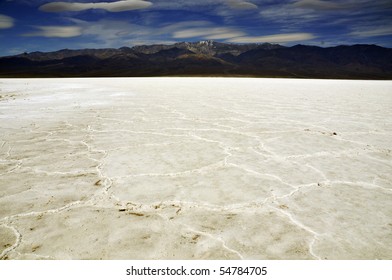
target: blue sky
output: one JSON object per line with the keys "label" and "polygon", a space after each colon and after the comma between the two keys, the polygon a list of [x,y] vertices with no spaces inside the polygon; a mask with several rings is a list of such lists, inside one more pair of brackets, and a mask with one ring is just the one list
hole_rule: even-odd
{"label": "blue sky", "polygon": [[181,42],[186,41],[212,40],[231,43],[260,43],[267,42],[288,45],[302,44],[324,46],[363,43],[392,47],[392,0],[279,0],[275,1],[267,0],[175,0],[171,1],[161,0],[64,0],[60,1],[40,0],[0,0],[0,56],[35,51],[49,51],[67,48],[71,49],[88,48],[114,48],[144,44]]}

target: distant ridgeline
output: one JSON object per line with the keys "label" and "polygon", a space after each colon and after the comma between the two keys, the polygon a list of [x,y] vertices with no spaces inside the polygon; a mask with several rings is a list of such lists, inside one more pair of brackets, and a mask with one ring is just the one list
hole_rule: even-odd
{"label": "distant ridgeline", "polygon": [[275,44],[228,44],[210,41],[201,41],[193,43],[182,42],[171,45],[150,45],[130,47],[124,47],[117,49],[101,49],[61,50],[53,52],[34,52],[0,58],[0,77],[117,77],[156,76],[237,76],[270,77],[315,78],[351,79],[392,79],[392,49],[373,45],[363,45],[341,46],[324,48],[313,46],[297,45],[290,48]]}

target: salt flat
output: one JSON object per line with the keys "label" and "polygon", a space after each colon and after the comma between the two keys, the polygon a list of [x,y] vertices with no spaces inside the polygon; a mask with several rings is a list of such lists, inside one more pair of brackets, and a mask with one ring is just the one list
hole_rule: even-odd
{"label": "salt flat", "polygon": [[123,78],[119,79],[0,79],[0,258],[5,259],[392,259],[392,81],[361,81],[219,78]]}

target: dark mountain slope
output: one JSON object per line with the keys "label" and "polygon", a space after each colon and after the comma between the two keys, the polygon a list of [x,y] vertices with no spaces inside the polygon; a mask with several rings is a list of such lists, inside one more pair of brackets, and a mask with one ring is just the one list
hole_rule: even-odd
{"label": "dark mountain slope", "polygon": [[171,45],[159,45],[128,47],[123,47],[119,49],[105,49],[63,50],[45,53],[41,52],[35,52],[0,58],[0,77],[39,77],[138,76],[203,75],[235,76],[240,75],[260,77],[288,77],[321,78],[376,79],[392,79],[392,49],[380,47],[375,45],[364,45],[342,46],[324,48],[312,46],[298,45],[291,47],[287,47],[271,44],[246,44],[242,45],[221,43],[209,41],[203,41],[192,43],[184,42]]}

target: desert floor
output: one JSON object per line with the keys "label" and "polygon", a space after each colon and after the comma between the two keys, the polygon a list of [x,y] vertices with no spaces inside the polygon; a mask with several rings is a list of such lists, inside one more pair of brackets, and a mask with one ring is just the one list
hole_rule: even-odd
{"label": "desert floor", "polygon": [[117,79],[0,79],[0,259],[392,259],[392,81],[357,81],[221,78],[121,78]]}

